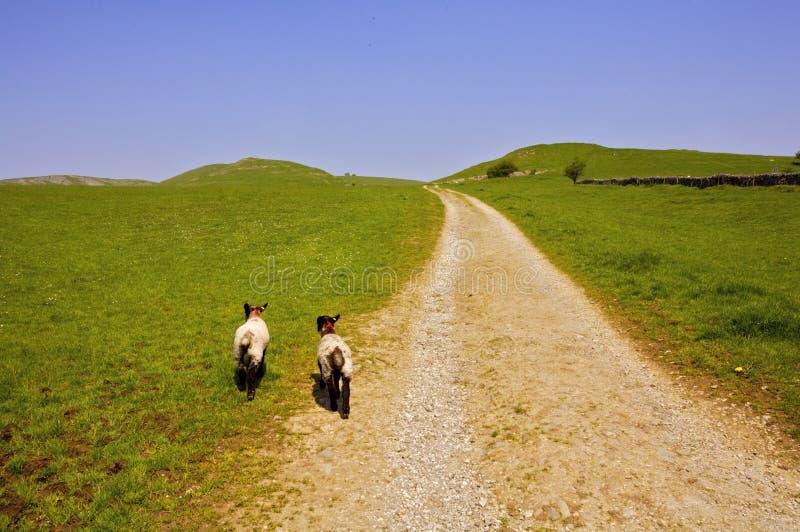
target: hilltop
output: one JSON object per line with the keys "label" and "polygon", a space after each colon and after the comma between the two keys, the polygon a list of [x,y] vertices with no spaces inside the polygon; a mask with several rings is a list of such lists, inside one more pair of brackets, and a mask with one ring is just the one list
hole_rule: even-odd
{"label": "hilltop", "polygon": [[299,180],[306,181],[310,179],[331,179],[335,177],[323,170],[288,161],[248,157],[232,163],[222,163],[206,165],[177,175],[162,182],[163,185],[212,185],[235,184],[255,184],[266,180],[279,179],[283,182],[291,182]]}
{"label": "hilltop", "polygon": [[151,186],[156,184],[148,180],[130,179],[120,179],[104,178],[75,175],[49,175],[47,176],[39,176],[18,178],[4,179],[0,180],[0,184],[27,185],[74,185],[97,186]]}
{"label": "hilltop", "polygon": [[438,180],[438,182],[450,182],[485,176],[489,167],[504,159],[511,161],[524,173],[547,176],[562,176],[564,168],[576,158],[587,162],[583,177],[588,179],[595,178],[663,176],[708,176],[722,173],[747,175],[768,173],[776,170],[783,171],[792,168],[794,157],[717,153],[678,149],[661,150],[622,148],[610,148],[595,144],[577,143],[559,143],[528,146],[511,152],[500,158],[478,164]]}
{"label": "hilltop", "polygon": [[245,185],[258,184],[276,180],[283,184],[295,183],[300,184],[314,182],[321,184],[336,184],[350,186],[375,185],[393,186],[421,184],[417,181],[387,177],[373,177],[349,175],[345,176],[336,176],[320,169],[289,161],[248,157],[232,163],[220,163],[205,165],[170,178],[161,183],[165,185],[189,186],[202,185]]}
{"label": "hilltop", "polygon": [[[420,185],[419,181],[389,177],[375,177],[350,175],[342,176],[335,176],[323,170],[290,161],[248,157],[232,163],[218,163],[206,165],[187,171],[161,182],[162,185],[174,186],[225,185],[244,185],[263,184],[269,182],[279,182],[283,184],[301,184],[305,183],[334,184],[349,186],[397,186]],[[151,186],[159,184],[147,180],[102,178],[76,175],[50,175],[46,176],[15,178],[0,180],[0,184],[31,185],[53,184],[58,185],[110,186]]]}

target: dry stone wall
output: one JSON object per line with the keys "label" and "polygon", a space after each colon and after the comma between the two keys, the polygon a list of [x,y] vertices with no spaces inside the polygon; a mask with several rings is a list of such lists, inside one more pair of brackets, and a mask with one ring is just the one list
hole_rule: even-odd
{"label": "dry stone wall", "polygon": [[800,173],[774,173],[770,174],[752,175],[747,176],[722,174],[706,177],[673,176],[669,177],[637,177],[602,179],[589,179],[578,182],[578,184],[607,185],[681,185],[699,188],[705,188],[713,186],[728,185],[744,187],[757,186],[800,185]]}

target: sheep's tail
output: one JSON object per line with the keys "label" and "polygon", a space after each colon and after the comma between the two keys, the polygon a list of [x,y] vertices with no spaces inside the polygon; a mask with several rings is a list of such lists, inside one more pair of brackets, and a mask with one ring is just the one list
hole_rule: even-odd
{"label": "sheep's tail", "polygon": [[340,347],[336,346],[331,353],[330,358],[331,356],[332,365],[336,368],[342,368],[344,365],[344,357]]}
{"label": "sheep's tail", "polygon": [[248,348],[250,345],[252,341],[253,336],[252,332],[249,331],[241,338],[240,343],[240,347],[244,348]]}
{"label": "sheep's tail", "polygon": [[243,362],[246,355],[252,342],[253,338],[252,332],[248,331],[240,338],[234,347],[234,356],[238,361]]}

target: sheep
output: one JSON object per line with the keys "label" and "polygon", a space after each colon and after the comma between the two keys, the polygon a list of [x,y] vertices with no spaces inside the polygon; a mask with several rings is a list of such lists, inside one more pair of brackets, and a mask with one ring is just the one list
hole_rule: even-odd
{"label": "sheep", "polygon": [[333,317],[325,315],[317,317],[317,330],[321,337],[318,347],[317,360],[321,376],[320,387],[327,387],[330,401],[330,408],[333,412],[338,410],[337,403],[340,394],[339,381],[341,376],[341,418],[348,419],[350,411],[350,383],[353,374],[352,355],[350,348],[334,329],[334,324],[339,320],[340,314]]}
{"label": "sheep", "polygon": [[247,400],[252,401],[255,396],[255,390],[259,373],[263,371],[264,357],[270,339],[268,329],[261,316],[268,305],[268,302],[259,307],[251,307],[248,303],[244,303],[245,323],[238,327],[236,331],[233,345],[234,357],[237,363],[237,385],[240,391],[247,390]]}

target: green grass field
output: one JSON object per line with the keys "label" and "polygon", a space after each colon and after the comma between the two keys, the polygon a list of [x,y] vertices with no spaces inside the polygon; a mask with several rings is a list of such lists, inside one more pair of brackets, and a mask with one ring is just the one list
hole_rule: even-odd
{"label": "green grass field", "polygon": [[[548,154],[545,162],[529,158],[525,164],[551,170],[544,175],[468,182],[449,186],[483,199],[510,217],[556,264],[589,289],[591,295],[605,304],[630,330],[652,346],[655,357],[684,367],[683,372],[713,376],[742,401],[750,401],[766,411],[774,410],[787,422],[793,435],[800,436],[800,207],[800,192],[797,187],[749,188],[720,187],[701,190],[667,186],[639,187],[575,186],[559,172],[576,154],[576,145],[562,145],[565,153],[557,154],[559,145],[518,150]],[[664,175],[706,175],[719,172],[746,173],[764,170],[755,166],[760,157],[709,154],[706,162],[695,152],[654,153],[650,159],[640,150],[613,150],[630,153],[631,162],[609,162],[607,149],[602,149],[603,162],[595,168],[590,157],[585,176]],[[475,176],[480,167],[456,174]],[[791,163],[766,160],[762,165]],[[578,145],[579,149],[593,150],[592,146]]]}
{"label": "green grass field", "polygon": [[[200,186],[108,187],[6,186],[0,194],[0,528],[33,529],[71,527],[146,529],[183,523],[196,526],[213,518],[209,503],[225,496],[229,483],[248,485],[248,475],[269,473],[270,426],[275,415],[285,416],[312,400],[310,374],[315,369],[316,315],[341,312],[343,329],[386,301],[393,287],[362,280],[362,273],[393,267],[400,283],[424,263],[438,234],[443,210],[435,196],[418,187],[298,172],[285,178],[280,173],[251,171],[227,182]],[[267,355],[268,370],[254,401],[248,404],[233,384],[232,337],[243,318],[244,303],[271,303],[265,314],[273,338]]]}
{"label": "green grass field", "polygon": [[[6,186],[0,193],[0,528],[36,529],[51,528],[144,529],[215,522],[214,506],[227,497],[240,500],[275,467],[268,449],[280,439],[272,420],[309,404],[316,338],[314,319],[318,313],[342,313],[342,327],[386,302],[395,286],[373,283],[392,268],[401,284],[425,262],[438,235],[443,211],[438,199],[414,182],[331,175],[321,170],[283,161],[244,159],[235,163],[204,166],[152,187]],[[689,373],[714,376],[728,390],[766,410],[775,409],[800,436],[800,268],[800,194],[794,186],[767,189],[573,186],[560,172],[574,157],[588,159],[585,177],[758,173],[790,165],[791,158],[610,149],[592,145],[554,145],[525,148],[509,155],[521,169],[537,169],[536,177],[496,179],[452,186],[487,201],[508,215],[557,264],[580,282],[659,357]],[[242,302],[271,303],[265,314],[273,338],[267,355],[268,369],[254,402],[248,404],[233,384],[232,335],[243,319]],[[480,175],[490,161],[455,175]]]}

